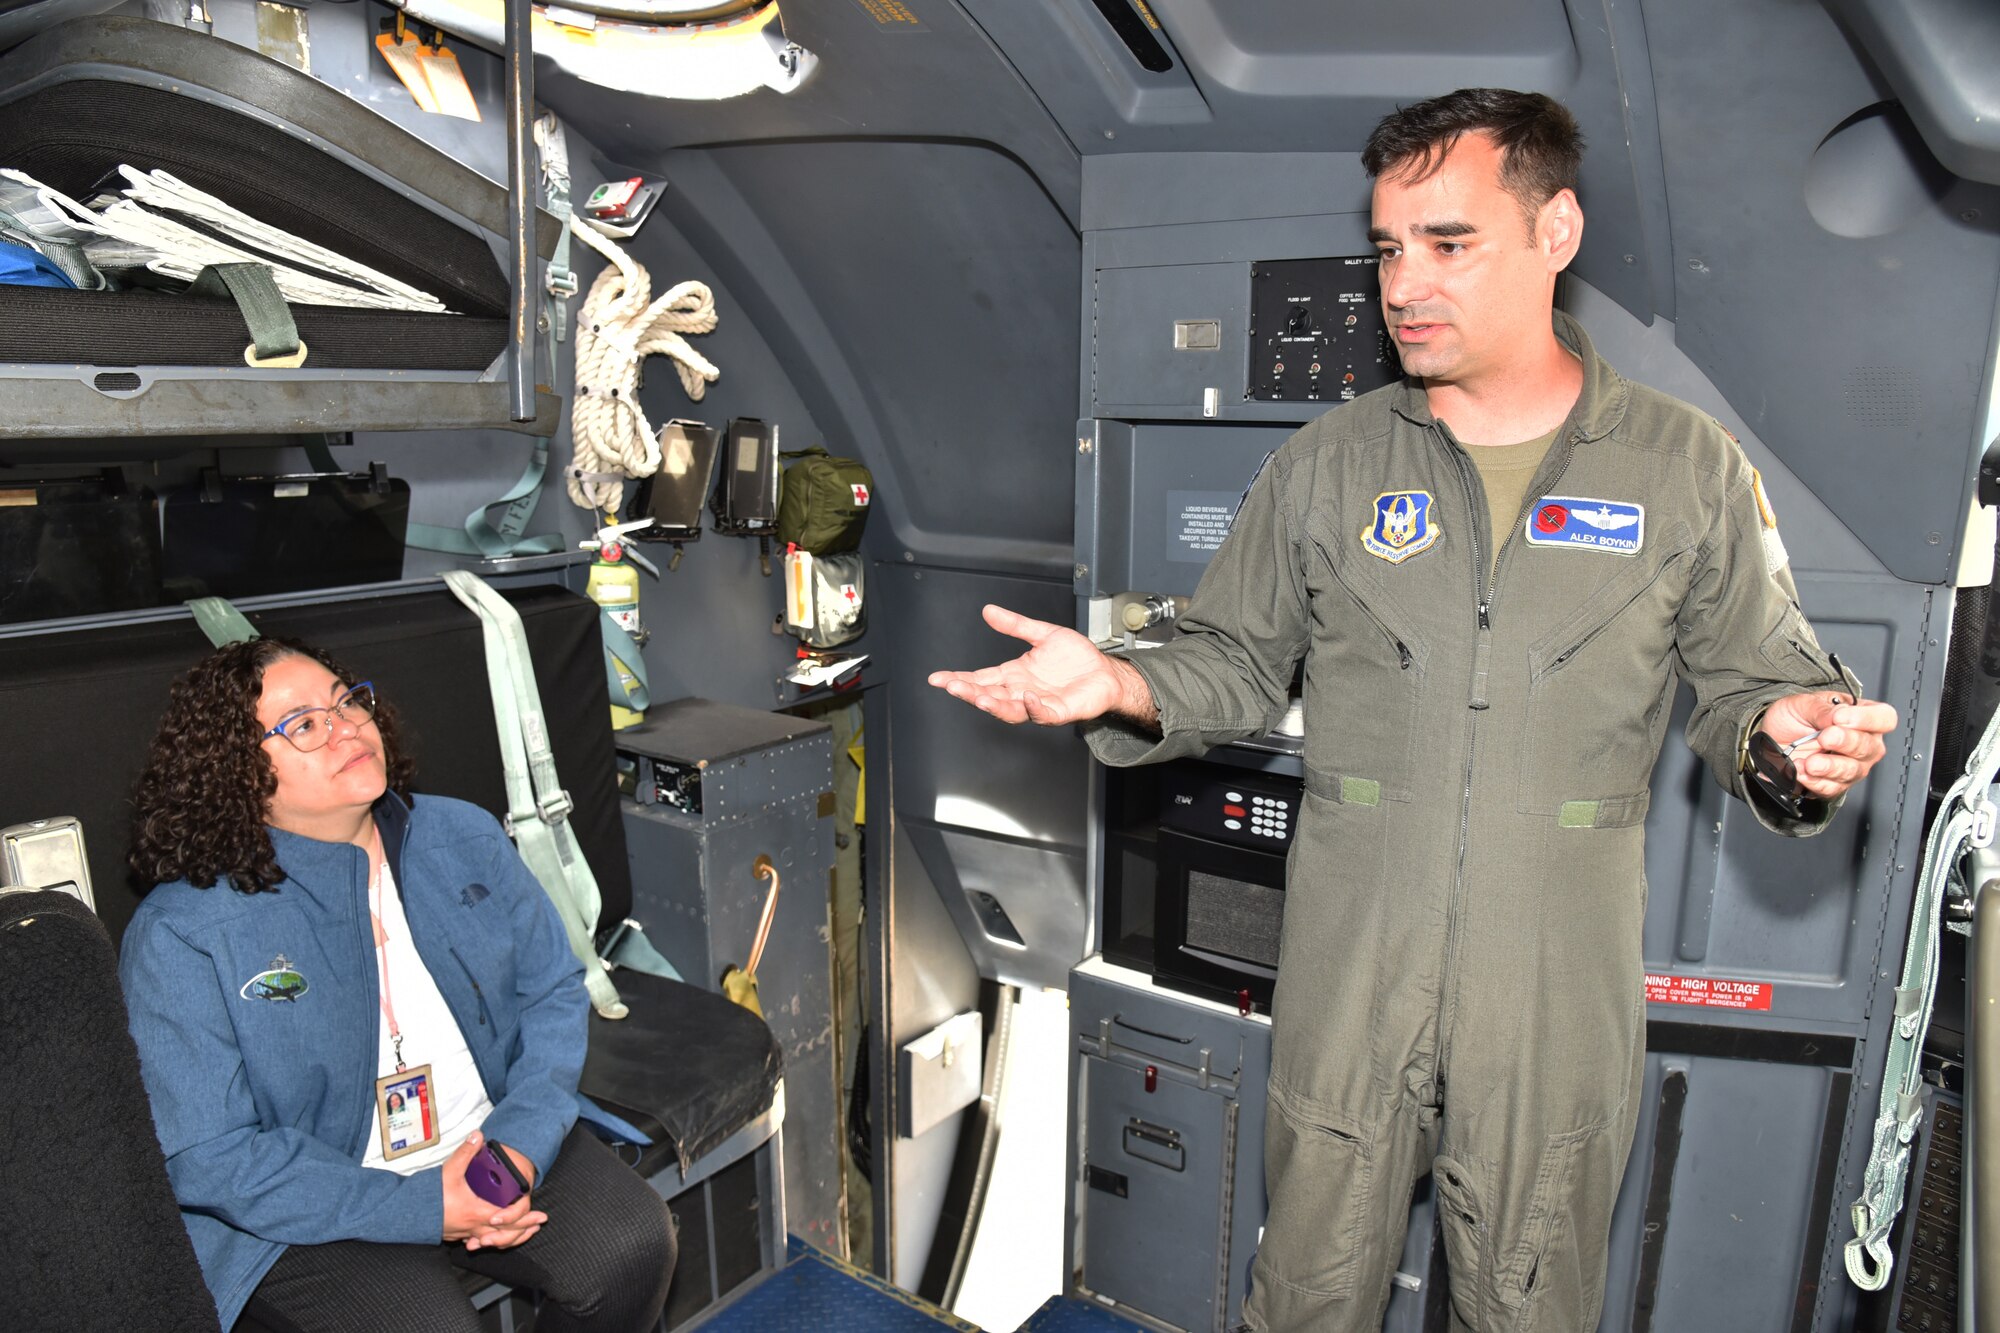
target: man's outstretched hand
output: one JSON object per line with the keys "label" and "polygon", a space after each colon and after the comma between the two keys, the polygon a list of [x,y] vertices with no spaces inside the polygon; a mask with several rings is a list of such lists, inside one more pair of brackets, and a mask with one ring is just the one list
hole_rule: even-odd
{"label": "man's outstretched hand", "polygon": [[937,671],[928,676],[929,683],[1003,721],[1016,724],[1029,721],[1048,726],[1065,725],[1115,713],[1147,726],[1157,722],[1157,711],[1143,677],[1128,664],[1103,654],[1084,636],[1069,628],[1028,618],[991,603],[983,608],[983,618],[993,629],[1032,645],[1026,654],[1000,665],[973,671]]}

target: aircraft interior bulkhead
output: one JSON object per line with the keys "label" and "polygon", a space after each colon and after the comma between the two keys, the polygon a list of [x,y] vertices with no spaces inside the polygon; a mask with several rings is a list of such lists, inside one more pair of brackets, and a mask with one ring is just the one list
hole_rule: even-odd
{"label": "aircraft interior bulkhead", "polygon": [[1967,0],[0,0],[0,1328],[12,1333],[504,1333],[960,1329],[980,1333],[2000,1333],[2000,4]]}

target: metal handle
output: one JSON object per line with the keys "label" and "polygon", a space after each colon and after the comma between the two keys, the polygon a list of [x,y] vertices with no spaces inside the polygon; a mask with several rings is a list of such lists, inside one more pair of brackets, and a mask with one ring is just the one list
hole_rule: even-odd
{"label": "metal handle", "polygon": [[2000,879],[1988,879],[1979,886],[1973,905],[1967,965],[1967,1096],[1961,1236],[1961,1326],[1975,1333],[2000,1333],[2000,1021],[1992,1011],[2000,1002],[2000,917]]}
{"label": "metal handle", "polygon": [[508,365],[511,419],[524,422],[535,419],[535,329],[537,318],[537,260],[534,229],[537,188],[531,160],[534,83],[531,0],[504,0],[504,50],[505,56],[509,206],[509,277],[511,289]]}

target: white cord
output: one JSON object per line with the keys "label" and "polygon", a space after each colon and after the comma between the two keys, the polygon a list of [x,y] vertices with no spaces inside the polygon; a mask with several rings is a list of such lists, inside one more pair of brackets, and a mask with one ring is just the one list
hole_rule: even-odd
{"label": "white cord", "polygon": [[571,232],[609,261],[593,283],[579,313],[575,341],[576,377],[572,413],[573,460],[567,484],[572,501],[595,512],[617,513],[622,503],[623,479],[651,476],[661,464],[657,436],[638,400],[642,361],[657,353],[671,358],[690,399],[699,401],[721,372],[683,336],[708,332],[716,326],[717,314],[711,290],[702,282],[682,282],[654,300],[649,272],[603,235],[586,219],[571,217]]}

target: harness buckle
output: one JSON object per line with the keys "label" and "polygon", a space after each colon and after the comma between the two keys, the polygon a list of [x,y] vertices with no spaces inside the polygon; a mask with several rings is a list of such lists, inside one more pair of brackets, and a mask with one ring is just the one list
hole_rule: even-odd
{"label": "harness buckle", "polygon": [[560,791],[554,796],[538,800],[535,813],[546,823],[552,825],[559,824],[574,810],[574,803],[566,789]]}
{"label": "harness buckle", "polygon": [[553,295],[559,298],[567,298],[575,296],[579,290],[579,282],[574,270],[551,263],[547,271],[547,289]]}
{"label": "harness buckle", "polygon": [[1968,841],[1972,847],[1984,849],[1995,841],[1996,821],[2000,821],[2000,808],[1988,797],[1981,800],[1973,809],[1973,822]]}

